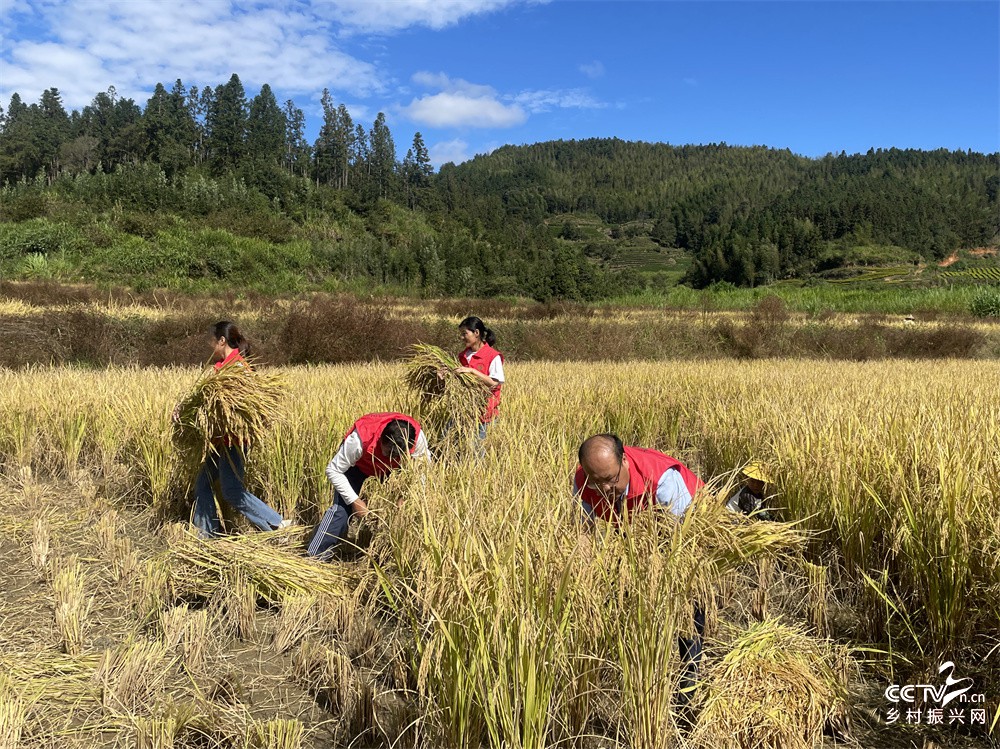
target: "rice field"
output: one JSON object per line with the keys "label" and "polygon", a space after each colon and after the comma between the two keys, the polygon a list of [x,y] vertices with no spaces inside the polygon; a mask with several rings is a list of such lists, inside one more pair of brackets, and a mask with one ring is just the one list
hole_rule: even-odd
{"label": "rice field", "polygon": [[[229,516],[227,537],[204,543],[187,531],[191,476],[172,444],[171,412],[198,378],[191,368],[0,371],[0,497],[8,513],[0,532],[4,602],[0,614],[0,747],[371,747],[655,749],[666,747],[990,747],[1000,712],[1000,411],[996,394],[1000,365],[993,361],[851,362],[714,360],[707,362],[509,363],[501,419],[492,427],[484,458],[471,451],[401,471],[381,486],[366,485],[372,515],[353,531],[358,550],[325,565],[302,555],[311,528],[332,500],[324,469],[347,428],[361,413],[389,410],[420,414],[421,398],[405,386],[403,364],[280,369],[287,390],[281,415],[250,454],[248,488],[301,526],[262,534]],[[568,490],[578,444],[590,434],[611,430],[631,444],[659,449],[683,460],[709,483],[681,522],[639,516],[626,533],[584,527]],[[983,724],[892,721],[884,693],[891,684],[937,684],[946,659],[985,696]],[[738,468],[754,458],[772,470],[778,522],[743,521],[723,508]],[[706,611],[705,655],[691,713],[674,704],[682,667],[676,639],[690,635],[695,604]]]}

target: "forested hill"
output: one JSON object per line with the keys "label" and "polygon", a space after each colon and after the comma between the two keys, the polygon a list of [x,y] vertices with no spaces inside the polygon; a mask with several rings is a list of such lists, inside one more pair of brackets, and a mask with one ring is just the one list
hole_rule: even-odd
{"label": "forested hill", "polygon": [[783,150],[721,146],[675,146],[608,139],[591,139],[505,147],[457,166],[447,165],[439,171],[439,187],[455,211],[496,221],[515,217],[531,223],[588,214],[597,215],[608,227],[645,221],[654,240],[663,247],[677,247],[693,253],[696,263],[688,279],[700,284],[723,279],[738,283],[757,283],[800,274],[845,261],[855,247],[881,245],[905,248],[927,259],[942,258],[958,247],[975,247],[993,240],[1000,229],[1000,159],[998,155],[948,151],[872,150],[863,155],[833,155],[811,160]]}
{"label": "forested hill", "polygon": [[594,299],[683,281],[699,287],[719,280],[752,286],[848,266],[928,260],[994,241],[1000,229],[1000,154],[888,150],[808,159],[784,150],[717,145],[677,146],[598,139],[509,146],[435,173],[419,131],[402,161],[382,112],[368,129],[353,121],[345,105],[323,91],[323,123],[314,142],[306,140],[304,113],[291,99],[280,106],[267,84],[249,99],[237,75],[215,87],[157,86],[144,107],[108,89],[79,111],[68,112],[54,87],[28,105],[16,93],[0,112],[0,275],[185,287],[252,286],[270,291],[377,286],[425,294]]}

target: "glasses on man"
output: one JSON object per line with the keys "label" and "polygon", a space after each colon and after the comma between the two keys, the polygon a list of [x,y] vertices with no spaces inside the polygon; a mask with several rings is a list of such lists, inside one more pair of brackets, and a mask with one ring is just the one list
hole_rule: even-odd
{"label": "glasses on man", "polygon": [[613,489],[618,483],[623,465],[620,462],[618,471],[614,477],[611,479],[587,476],[586,486],[593,490],[601,492],[606,492]]}

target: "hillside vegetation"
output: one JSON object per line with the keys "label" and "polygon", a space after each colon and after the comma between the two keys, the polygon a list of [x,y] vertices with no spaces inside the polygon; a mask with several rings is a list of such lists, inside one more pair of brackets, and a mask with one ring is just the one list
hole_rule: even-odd
{"label": "hillside vegetation", "polygon": [[[268,85],[249,100],[237,75],[214,89],[159,84],[144,108],[109,89],[81,111],[67,112],[55,88],[29,106],[16,93],[0,116],[0,271],[7,278],[46,278],[186,289],[255,287],[268,292],[386,288],[407,294],[590,300],[667,290],[681,282],[697,287],[722,282],[749,287],[786,279],[821,278],[866,267],[919,267],[957,251],[991,244],[1000,232],[1000,155],[944,151],[883,150],[813,159],[766,147],[678,146],[599,139],[508,146],[460,165],[446,164],[435,174],[419,131],[402,162],[383,114],[366,130],[325,92],[323,125],[314,143],[305,140],[303,112],[290,100],[280,107]],[[961,277],[961,283],[992,282],[989,271]],[[957,282],[934,276],[931,284]]]}

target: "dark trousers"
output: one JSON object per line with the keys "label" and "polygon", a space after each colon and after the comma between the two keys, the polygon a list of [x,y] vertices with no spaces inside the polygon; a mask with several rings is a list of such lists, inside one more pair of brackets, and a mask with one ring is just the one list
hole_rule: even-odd
{"label": "dark trousers", "polygon": [[[339,492],[334,491],[334,504],[327,510],[316,529],[307,549],[309,555],[323,559],[329,559],[335,551],[337,546],[346,538],[352,509],[344,501]],[[363,484],[368,477],[355,466],[353,466],[344,473],[355,493],[360,493]]]}
{"label": "dark trousers", "polygon": [[680,637],[678,643],[683,668],[677,700],[681,707],[687,706],[691,702],[698,679],[703,647],[703,638],[705,626],[705,613],[701,605],[695,604],[694,609],[695,636],[690,638]]}

